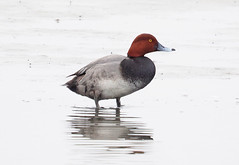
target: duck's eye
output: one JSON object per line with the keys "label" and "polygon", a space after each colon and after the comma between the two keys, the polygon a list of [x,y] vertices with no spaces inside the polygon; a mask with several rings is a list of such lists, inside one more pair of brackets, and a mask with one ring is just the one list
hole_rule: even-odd
{"label": "duck's eye", "polygon": [[152,39],[147,40],[151,43],[152,41]]}

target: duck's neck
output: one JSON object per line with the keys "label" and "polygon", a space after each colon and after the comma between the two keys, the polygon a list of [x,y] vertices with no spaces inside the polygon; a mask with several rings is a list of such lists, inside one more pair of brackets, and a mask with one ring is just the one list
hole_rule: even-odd
{"label": "duck's neck", "polygon": [[128,52],[127,55],[129,58],[142,57],[144,57],[145,54],[140,53],[136,52]]}
{"label": "duck's neck", "polygon": [[129,56],[127,57],[142,57],[148,52],[145,50],[141,49],[135,45],[132,45],[128,51],[127,55]]}

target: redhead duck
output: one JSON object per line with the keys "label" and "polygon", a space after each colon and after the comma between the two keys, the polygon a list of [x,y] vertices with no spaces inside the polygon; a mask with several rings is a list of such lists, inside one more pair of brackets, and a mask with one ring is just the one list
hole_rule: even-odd
{"label": "redhead duck", "polygon": [[72,91],[83,96],[87,96],[95,101],[96,108],[99,108],[99,100],[112,99],[116,99],[117,107],[121,107],[120,98],[130,94],[143,88],[150,83],[153,78],[155,74],[155,66],[153,62],[148,58],[144,56],[145,54],[156,51],[175,51],[175,49],[168,48],[161,45],[153,35],[149,34],[139,34],[134,40],[127,54],[127,57],[120,55],[108,55],[90,63],[75,73],[68,76],[74,76],[74,78],[66,83],[65,85]]}

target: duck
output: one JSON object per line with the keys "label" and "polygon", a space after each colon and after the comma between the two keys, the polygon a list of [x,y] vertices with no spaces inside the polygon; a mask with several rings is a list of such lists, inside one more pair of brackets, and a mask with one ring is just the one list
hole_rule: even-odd
{"label": "duck", "polygon": [[128,51],[127,56],[122,55],[112,54],[98,59],[90,63],[79,70],[73,74],[66,77],[74,76],[72,79],[64,84],[69,89],[77,94],[87,97],[94,100],[96,108],[98,109],[100,108],[99,103],[100,100],[112,99],[116,99],[116,103],[117,107],[121,107],[121,103],[120,99],[125,96],[144,88],[148,85],[155,76],[156,68],[152,60],[144,56],[147,54],[153,52],[160,51],[164,51],[168,52],[175,51],[175,49],[166,47],[159,43],[156,38],[152,34],[144,33],[137,36],[133,41]]}

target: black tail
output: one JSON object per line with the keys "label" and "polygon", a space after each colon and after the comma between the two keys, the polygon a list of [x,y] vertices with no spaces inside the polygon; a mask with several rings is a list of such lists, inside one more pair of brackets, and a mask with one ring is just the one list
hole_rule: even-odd
{"label": "black tail", "polygon": [[77,78],[79,77],[74,77],[73,79],[64,84],[64,86],[68,86],[66,87],[68,88],[72,91],[77,93]]}

